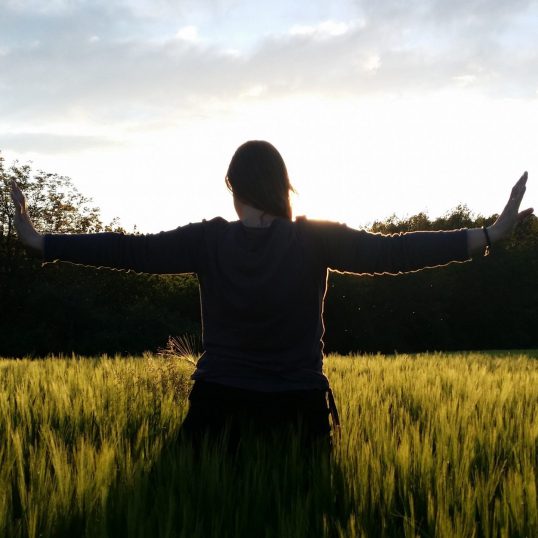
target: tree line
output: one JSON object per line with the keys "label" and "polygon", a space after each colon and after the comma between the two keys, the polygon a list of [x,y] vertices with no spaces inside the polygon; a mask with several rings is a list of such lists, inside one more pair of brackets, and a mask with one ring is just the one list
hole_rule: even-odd
{"label": "tree line", "polygon": [[[194,275],[160,276],[85,267],[66,263],[42,264],[23,249],[15,235],[9,185],[12,178],[16,179],[28,198],[30,215],[37,229],[45,233],[88,233],[106,231],[125,232],[117,220],[104,224],[97,207],[77,190],[70,178],[40,171],[34,172],[28,164],[15,163],[7,167],[0,153],[0,356],[42,356],[50,353],[111,354],[133,354],[165,347],[169,336],[190,335],[190,342],[201,336],[198,281]],[[519,226],[511,239],[496,247],[490,256],[475,258],[472,263],[450,265],[444,268],[401,275],[354,276],[330,273],[324,316],[326,329],[325,350],[339,352],[412,352],[440,350],[538,348],[538,253],[538,219],[532,216]],[[371,231],[385,233],[425,230],[443,230],[492,224],[496,217],[475,215],[466,206],[458,206],[443,217],[432,220],[423,213],[404,219],[394,216],[372,224]]]}

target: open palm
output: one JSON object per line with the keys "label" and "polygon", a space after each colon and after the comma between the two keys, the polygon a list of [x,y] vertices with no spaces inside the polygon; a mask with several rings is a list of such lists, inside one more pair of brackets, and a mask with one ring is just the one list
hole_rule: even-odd
{"label": "open palm", "polygon": [[16,182],[17,181],[12,180],[11,185],[11,196],[15,210],[15,215],[14,222],[16,231],[22,243],[27,247],[38,252],[42,252],[43,246],[43,237],[35,229],[28,215],[26,198]]}
{"label": "open palm", "polygon": [[498,237],[502,238],[510,235],[517,223],[521,221],[533,213],[533,209],[529,208],[522,211],[519,210],[521,202],[526,190],[526,184],[528,177],[528,173],[524,172],[520,179],[516,183],[512,189],[509,200],[502,212],[497,219],[493,226]]}

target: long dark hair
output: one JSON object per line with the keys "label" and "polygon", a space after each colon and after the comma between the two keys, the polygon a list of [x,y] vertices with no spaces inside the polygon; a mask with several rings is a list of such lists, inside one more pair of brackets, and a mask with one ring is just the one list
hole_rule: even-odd
{"label": "long dark hair", "polygon": [[296,192],[290,183],[286,166],[282,157],[276,148],[267,141],[252,140],[243,144],[237,149],[232,158],[226,176],[226,184],[231,192],[242,202],[273,216],[282,217],[291,220],[292,213],[289,195],[290,191]]}

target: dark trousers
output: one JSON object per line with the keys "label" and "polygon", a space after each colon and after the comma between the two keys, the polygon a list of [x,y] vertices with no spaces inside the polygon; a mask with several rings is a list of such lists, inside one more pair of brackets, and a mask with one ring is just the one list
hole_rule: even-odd
{"label": "dark trousers", "polygon": [[236,454],[244,439],[252,439],[264,442],[273,441],[285,444],[293,436],[305,447],[331,448],[331,427],[329,421],[329,408],[324,390],[299,390],[267,393],[236,388],[204,381],[196,381],[189,396],[190,406],[180,431],[180,438],[191,443],[195,450],[199,450],[204,442],[224,442],[228,453]]}

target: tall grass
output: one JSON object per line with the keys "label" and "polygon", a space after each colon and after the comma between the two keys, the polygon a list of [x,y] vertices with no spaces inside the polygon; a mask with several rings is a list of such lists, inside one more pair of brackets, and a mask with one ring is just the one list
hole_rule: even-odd
{"label": "tall grass", "polygon": [[319,453],[304,454],[293,436],[283,444],[266,445],[249,439],[236,462],[224,457],[218,446],[206,446],[199,455],[177,440],[178,429],[186,412],[191,364],[171,356],[118,358],[51,358],[44,360],[0,360],[0,536],[176,537],[241,536],[410,536],[468,537],[538,536],[537,476],[538,420],[538,362],[526,354],[495,354],[327,357],[326,370],[335,394],[343,428],[330,459]]}

